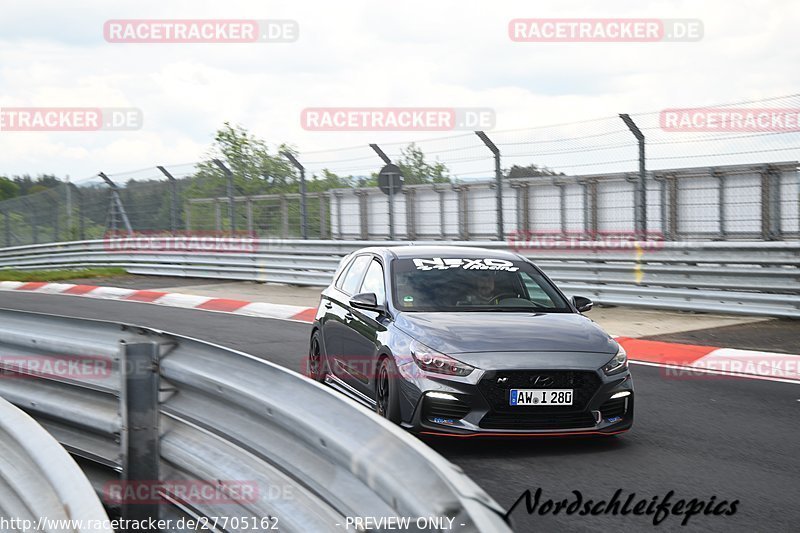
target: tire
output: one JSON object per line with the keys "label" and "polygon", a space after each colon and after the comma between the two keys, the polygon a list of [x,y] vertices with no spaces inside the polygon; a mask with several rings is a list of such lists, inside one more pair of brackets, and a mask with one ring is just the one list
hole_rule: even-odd
{"label": "tire", "polygon": [[324,361],[322,351],[322,344],[319,330],[315,330],[312,334],[310,342],[309,352],[307,357],[306,366],[306,376],[318,382],[324,382],[326,373],[324,367]]}
{"label": "tire", "polygon": [[376,413],[397,425],[401,422],[399,399],[399,390],[397,382],[398,373],[394,364],[390,357],[384,357],[381,362],[378,368],[376,380]]}

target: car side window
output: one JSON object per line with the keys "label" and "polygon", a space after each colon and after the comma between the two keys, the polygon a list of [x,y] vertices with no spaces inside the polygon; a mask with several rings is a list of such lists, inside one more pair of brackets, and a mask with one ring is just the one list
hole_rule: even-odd
{"label": "car side window", "polygon": [[341,289],[345,293],[349,295],[355,294],[362,280],[364,272],[366,269],[372,257],[368,255],[363,255],[358,257],[353,261],[346,274]]}
{"label": "car side window", "polygon": [[341,290],[345,279],[350,267],[351,267],[353,262],[353,258],[351,256],[342,269],[335,283],[335,287]]}
{"label": "car side window", "polygon": [[373,259],[368,269],[360,290],[361,293],[373,293],[376,295],[378,305],[384,305],[386,298],[383,268],[380,262],[374,259]]}

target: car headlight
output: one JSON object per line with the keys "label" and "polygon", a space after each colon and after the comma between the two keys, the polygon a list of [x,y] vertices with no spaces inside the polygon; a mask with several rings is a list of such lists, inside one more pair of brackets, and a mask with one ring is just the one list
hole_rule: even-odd
{"label": "car headlight", "polygon": [[612,375],[620,373],[628,369],[628,360],[626,352],[620,344],[617,354],[603,368],[603,372],[607,375]]}
{"label": "car headlight", "polygon": [[414,340],[410,345],[411,354],[416,364],[422,369],[429,372],[437,373],[456,376],[468,376],[475,368],[456,360],[426,346]]}

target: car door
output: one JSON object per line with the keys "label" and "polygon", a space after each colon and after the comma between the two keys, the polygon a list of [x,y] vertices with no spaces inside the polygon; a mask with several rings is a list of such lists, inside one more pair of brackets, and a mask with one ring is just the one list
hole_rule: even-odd
{"label": "car door", "polygon": [[346,268],[339,280],[325,292],[322,304],[325,309],[326,320],[323,329],[323,340],[330,370],[333,375],[349,383],[349,374],[346,370],[346,361],[348,357],[348,351],[345,347],[345,339],[350,338],[349,330],[351,326],[352,316],[349,306],[349,298],[359,290],[365,273],[372,258],[372,254],[363,254],[355,257]]}
{"label": "car door", "polygon": [[[348,305],[348,312],[345,317],[345,321],[348,326],[343,341],[343,348],[346,355],[347,371],[347,384],[373,399],[374,397],[374,384],[376,372],[378,350],[381,344],[379,338],[380,333],[386,330],[388,318],[384,313],[368,310],[353,308]],[[379,306],[384,306],[386,301],[386,290],[383,265],[377,257],[373,257],[370,262],[357,293],[375,293]]]}

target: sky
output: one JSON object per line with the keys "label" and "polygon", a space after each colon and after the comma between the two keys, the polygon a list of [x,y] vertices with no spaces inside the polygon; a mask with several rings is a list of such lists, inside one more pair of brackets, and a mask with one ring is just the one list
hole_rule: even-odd
{"label": "sky", "polygon": [[[387,2],[348,0],[340,2],[300,0],[278,1],[44,1],[10,2],[0,3],[0,107],[130,107],[142,110],[143,127],[132,131],[61,132],[0,132],[0,175],[49,173],[79,181],[102,171],[113,174],[143,168],[192,162],[206,157],[216,131],[225,121],[241,125],[270,143],[289,143],[308,159],[316,159],[311,152],[376,143],[389,143],[464,133],[323,131],[306,131],[299,120],[303,109],[317,107],[454,107],[488,108],[494,110],[496,132],[678,107],[694,107],[800,93],[800,3],[789,0],[759,0],[738,4],[728,1],[497,1],[452,0]],[[701,19],[704,38],[695,42],[603,43],[548,43],[514,42],[508,36],[508,21],[517,18],[617,18]],[[297,21],[299,38],[289,43],[109,43],[103,37],[104,22],[123,19],[277,19]],[[347,159],[348,151],[320,154],[317,158]],[[797,159],[800,153],[781,151],[775,159]]]}

